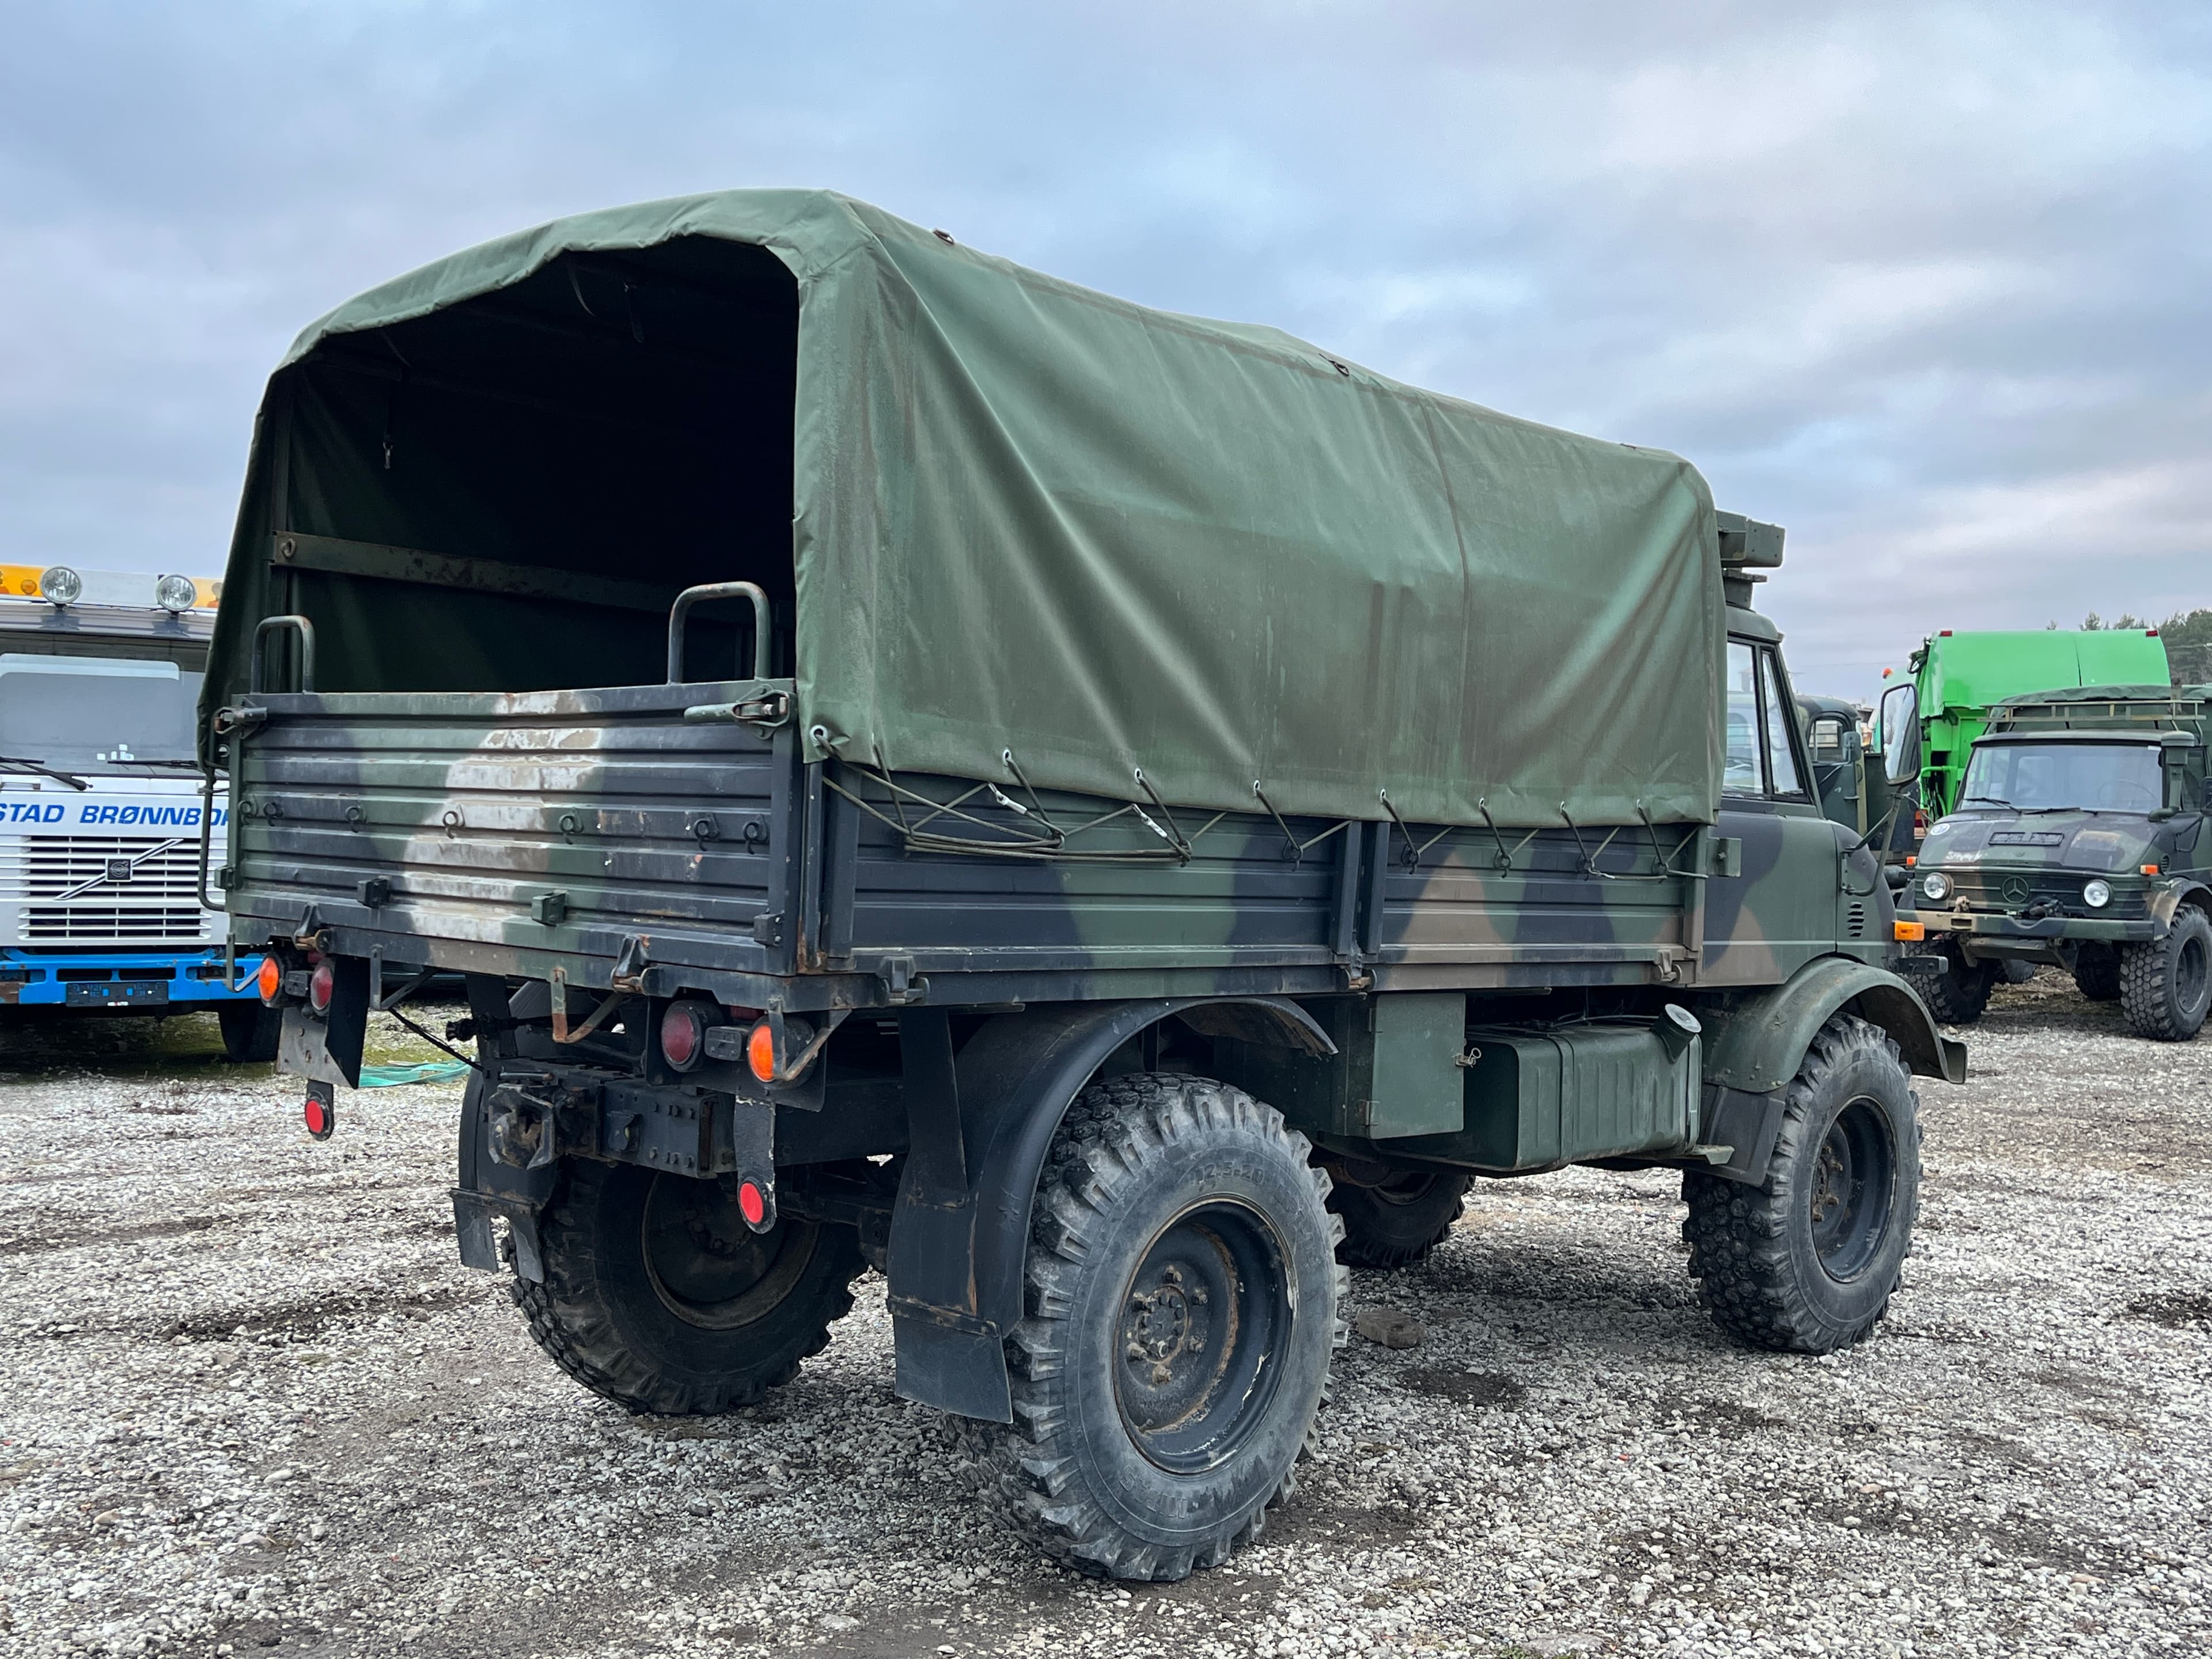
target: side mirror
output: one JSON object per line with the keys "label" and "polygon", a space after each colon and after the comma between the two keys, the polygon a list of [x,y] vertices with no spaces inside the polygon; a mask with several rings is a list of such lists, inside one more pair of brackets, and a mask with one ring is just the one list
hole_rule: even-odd
{"label": "side mirror", "polygon": [[1917,781],[1921,769],[1921,742],[1916,687],[1908,682],[1892,686],[1883,696],[1879,710],[1885,776],[1889,784],[1897,787]]}

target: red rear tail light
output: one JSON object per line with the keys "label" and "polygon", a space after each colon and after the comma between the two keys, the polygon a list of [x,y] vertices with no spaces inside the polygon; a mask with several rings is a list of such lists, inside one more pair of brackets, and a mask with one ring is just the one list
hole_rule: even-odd
{"label": "red rear tail light", "polygon": [[707,1022],[702,1011],[696,1004],[678,1002],[669,1005],[661,1019],[659,1038],[661,1051],[667,1063],[677,1071],[688,1071],[698,1063],[703,1054]]}
{"label": "red rear tail light", "polygon": [[334,993],[335,974],[331,962],[326,958],[316,963],[310,975],[307,990],[309,1004],[316,1012],[327,1012]]}

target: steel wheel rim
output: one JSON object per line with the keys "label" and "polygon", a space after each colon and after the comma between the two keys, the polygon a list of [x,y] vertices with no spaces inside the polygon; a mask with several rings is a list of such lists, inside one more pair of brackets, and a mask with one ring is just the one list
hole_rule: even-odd
{"label": "steel wheel rim", "polygon": [[1170,1474],[1194,1475],[1233,1458],[1267,1415],[1282,1370],[1281,1356],[1293,1322],[1285,1249],[1272,1224],[1255,1208],[1235,1200],[1216,1199],[1183,1211],[1156,1232],[1122,1289],[1113,1324],[1115,1395],[1125,1432],[1146,1460]]}
{"label": "steel wheel rim", "polygon": [[785,1218],[766,1234],[756,1234],[746,1225],[726,1183],[654,1172],[641,1213],[641,1249],[647,1277],[661,1304],[683,1322],[706,1329],[726,1330],[751,1323],[780,1305],[803,1274],[813,1254],[817,1234],[812,1224]]}
{"label": "steel wheel rim", "polygon": [[1864,1273],[1881,1250],[1889,1230],[1896,1164],[1895,1152],[1887,1115],[1871,1097],[1861,1095],[1848,1101],[1831,1121],[1815,1152],[1807,1208],[1814,1250],[1824,1271],[1834,1280],[1849,1281]]}
{"label": "steel wheel rim", "polygon": [[2184,1012],[2193,1013],[2207,1000],[2208,980],[2212,980],[2212,951],[2203,936],[2197,934],[2185,940],[2177,958],[2175,977],[2178,1004]]}

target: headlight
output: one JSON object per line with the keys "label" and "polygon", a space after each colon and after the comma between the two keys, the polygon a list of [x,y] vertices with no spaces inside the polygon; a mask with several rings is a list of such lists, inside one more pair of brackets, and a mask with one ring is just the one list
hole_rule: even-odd
{"label": "headlight", "polygon": [[82,592],[82,580],[77,571],[64,566],[52,566],[44,570],[40,576],[40,596],[46,601],[57,606],[66,606],[76,601]]}
{"label": "headlight", "polygon": [[1940,872],[1930,872],[1923,877],[1921,885],[1923,895],[1931,901],[1942,902],[1951,893],[1951,884],[1947,877]]}
{"label": "headlight", "polygon": [[196,586],[191,578],[177,574],[163,574],[156,583],[156,602],[161,608],[173,614],[179,614],[191,611],[197,605],[198,594]]}
{"label": "headlight", "polygon": [[2085,904],[2093,908],[2101,908],[2108,903],[2112,896],[2112,890],[2108,883],[2100,878],[2093,878],[2085,884],[2082,893]]}

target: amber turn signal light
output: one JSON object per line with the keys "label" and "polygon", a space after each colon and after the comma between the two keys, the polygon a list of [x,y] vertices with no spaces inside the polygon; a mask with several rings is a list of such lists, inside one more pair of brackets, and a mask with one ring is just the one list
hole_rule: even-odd
{"label": "amber turn signal light", "polygon": [[256,975],[256,982],[259,995],[264,1003],[273,1003],[281,993],[283,969],[272,953],[264,957]]}
{"label": "amber turn signal light", "polygon": [[2147,863],[2140,866],[2140,873],[2146,876],[2155,876],[2160,873],[2160,866],[2154,863]]}
{"label": "amber turn signal light", "polygon": [[1899,920],[1893,922],[1893,936],[1896,940],[1905,942],[1917,942],[1924,940],[1926,934],[1925,925],[1920,922]]}
{"label": "amber turn signal light", "polygon": [[773,1029],[768,1022],[763,1021],[754,1026],[746,1041],[746,1055],[750,1068],[757,1079],[764,1083],[775,1081],[778,1071],[778,1058]]}

